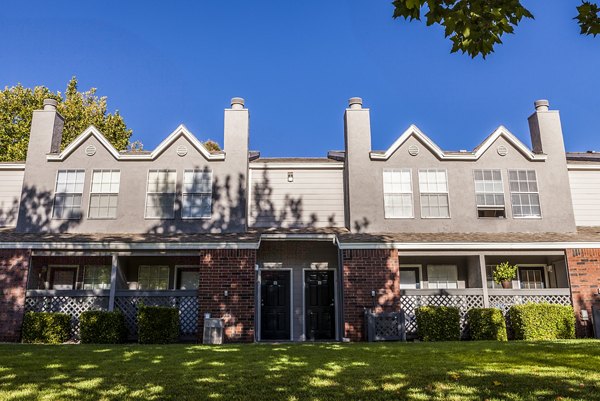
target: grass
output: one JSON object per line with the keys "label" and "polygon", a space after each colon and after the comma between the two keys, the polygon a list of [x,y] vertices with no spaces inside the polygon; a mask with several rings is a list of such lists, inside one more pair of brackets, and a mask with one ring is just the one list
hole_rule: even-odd
{"label": "grass", "polygon": [[206,399],[229,400],[521,400],[600,400],[600,342],[591,339],[553,342],[514,342],[506,343],[486,342],[339,344],[265,344],[209,346],[179,344],[163,346],[118,345],[54,345],[0,344],[0,400],[202,400]]}

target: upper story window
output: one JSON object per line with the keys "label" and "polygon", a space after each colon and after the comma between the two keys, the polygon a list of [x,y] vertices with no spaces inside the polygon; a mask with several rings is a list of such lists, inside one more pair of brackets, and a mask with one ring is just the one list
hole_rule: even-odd
{"label": "upper story window", "polygon": [[440,169],[424,169],[419,171],[419,181],[421,208],[421,216],[424,218],[450,218],[449,207],[448,183],[446,170]]}
{"label": "upper story window", "polygon": [[77,219],[81,217],[81,207],[85,176],[85,170],[59,170],[57,173],[57,178],[55,190],[53,213],[53,218],[58,219]]}
{"label": "upper story window", "polygon": [[505,217],[505,206],[504,191],[501,170],[474,170],[474,178],[476,198],[478,217]]}
{"label": "upper story window", "polygon": [[212,172],[207,170],[184,170],[184,176],[182,198],[182,218],[211,218],[212,189]]}
{"label": "upper story window", "polygon": [[385,218],[413,218],[413,203],[411,169],[391,169],[383,171],[384,206]]}
{"label": "upper story window", "polygon": [[535,170],[509,170],[509,184],[511,193],[511,197],[513,217],[518,218],[537,218],[541,217],[541,212],[538,188],[536,174]]}
{"label": "upper story window", "polygon": [[120,170],[94,170],[92,174],[92,181],[90,194],[89,215],[89,219],[116,219],[118,198],[120,182]]}
{"label": "upper story window", "polygon": [[168,170],[149,170],[148,176],[145,213],[145,218],[165,218],[170,219],[174,217],[174,211],[176,192],[176,170]]}

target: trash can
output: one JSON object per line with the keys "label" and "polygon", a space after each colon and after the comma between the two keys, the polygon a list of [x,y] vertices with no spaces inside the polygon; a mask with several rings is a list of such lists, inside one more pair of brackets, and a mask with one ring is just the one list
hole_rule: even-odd
{"label": "trash can", "polygon": [[203,344],[222,344],[223,340],[224,324],[222,319],[216,318],[205,318],[204,321],[203,340]]}

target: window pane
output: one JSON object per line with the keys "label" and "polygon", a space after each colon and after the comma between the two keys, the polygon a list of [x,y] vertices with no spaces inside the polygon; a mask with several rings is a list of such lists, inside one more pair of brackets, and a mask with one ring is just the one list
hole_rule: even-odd
{"label": "window pane", "polygon": [[391,169],[383,171],[384,197],[384,206],[385,218],[408,218],[413,217],[411,169]]}
{"label": "window pane", "polygon": [[511,199],[513,207],[513,217],[541,217],[541,211],[535,170],[514,170],[509,172],[510,181]]}

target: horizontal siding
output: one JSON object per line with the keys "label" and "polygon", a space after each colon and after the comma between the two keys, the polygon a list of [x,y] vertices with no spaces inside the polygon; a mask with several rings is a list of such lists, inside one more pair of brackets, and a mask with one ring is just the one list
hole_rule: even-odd
{"label": "horizontal siding", "polygon": [[569,171],[570,184],[576,224],[580,226],[600,226],[600,171],[586,170]]}
{"label": "horizontal siding", "polygon": [[2,170],[0,173],[0,227],[5,226],[12,226],[16,225],[16,219],[18,211],[18,204],[21,194],[23,181],[24,171],[20,170]]}
{"label": "horizontal siding", "polygon": [[[260,170],[251,170],[250,216],[249,225],[257,227],[326,227],[331,226],[340,227],[344,225],[344,206],[343,171],[331,169],[283,169],[272,170],[268,169]],[[288,172],[293,172],[294,182],[288,182]]]}

